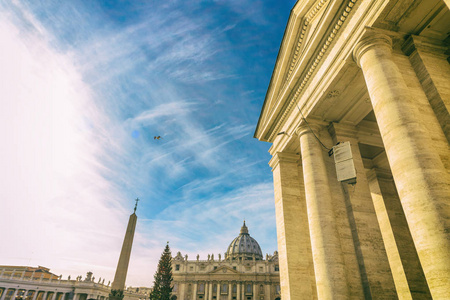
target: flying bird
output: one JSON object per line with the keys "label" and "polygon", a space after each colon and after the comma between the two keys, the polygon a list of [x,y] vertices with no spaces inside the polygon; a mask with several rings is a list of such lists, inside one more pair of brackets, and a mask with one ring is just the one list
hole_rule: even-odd
{"label": "flying bird", "polygon": [[154,136],[154,140],[159,140],[163,138],[160,136]]}

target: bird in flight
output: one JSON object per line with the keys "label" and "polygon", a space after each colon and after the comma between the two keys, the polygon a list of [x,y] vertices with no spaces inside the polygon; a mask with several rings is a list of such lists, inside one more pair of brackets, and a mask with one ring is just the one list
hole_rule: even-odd
{"label": "bird in flight", "polygon": [[160,136],[154,136],[154,140],[159,140],[163,138]]}

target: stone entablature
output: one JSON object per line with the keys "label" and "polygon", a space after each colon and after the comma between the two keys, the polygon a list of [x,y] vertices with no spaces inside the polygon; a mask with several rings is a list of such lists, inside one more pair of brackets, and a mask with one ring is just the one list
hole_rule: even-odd
{"label": "stone entablature", "polygon": [[276,251],[273,255],[267,255],[265,260],[247,260],[243,261],[223,260],[193,260],[177,259],[177,257],[173,258],[174,272],[185,273],[194,273],[199,274],[206,273],[204,274],[219,270],[217,269],[232,270],[241,273],[247,273],[262,274],[275,272],[275,269],[278,268],[278,254]]}

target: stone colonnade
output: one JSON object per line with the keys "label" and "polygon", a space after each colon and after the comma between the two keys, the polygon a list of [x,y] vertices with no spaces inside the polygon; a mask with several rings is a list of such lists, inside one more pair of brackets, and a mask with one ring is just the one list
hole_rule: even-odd
{"label": "stone colonnade", "polygon": [[[25,300],[86,300],[91,299],[100,300],[104,300],[108,298],[110,287],[103,284],[90,281],[87,282],[74,280],[62,280],[60,276],[51,275],[50,278],[44,278],[43,274],[39,277],[35,277],[34,271],[30,277],[25,275],[27,271],[19,271],[2,269],[0,273],[0,300],[14,300],[18,299]],[[139,299],[139,297],[135,297],[126,292],[125,300],[132,298]],[[7,274],[4,273],[11,273],[11,275]]]}
{"label": "stone colonnade", "polygon": [[[32,289],[16,288],[0,287],[1,296],[0,300],[13,300],[17,299],[30,300],[87,300],[88,294],[84,293],[62,292],[51,290],[44,290],[33,288]],[[107,298],[106,296],[99,296],[97,300],[103,300]]]}
{"label": "stone colonnade", "polygon": [[[180,287],[179,299],[199,299],[199,296],[206,300],[223,299],[225,296],[227,300],[246,300],[249,296],[252,299],[257,299],[272,300],[281,297],[276,290],[275,285],[268,284],[265,282],[249,282],[227,281],[210,281],[200,282],[194,281],[190,283],[186,282],[182,283]],[[203,285],[203,289],[200,289],[200,285]]]}
{"label": "stone colonnade", "polygon": [[[430,133],[430,123],[438,125],[433,129],[445,135],[444,117],[436,116],[436,109],[428,102],[419,105],[427,104],[433,116],[422,115],[404,77],[406,71],[400,69],[397,64],[405,58],[412,68],[407,56],[394,58],[392,52],[392,42],[389,36],[378,33],[371,33],[354,47],[353,56],[362,71],[370,97],[390,168],[387,172],[374,169],[367,174],[358,146],[357,128],[346,125],[302,122],[296,133],[301,153],[280,152],[274,153],[271,163],[274,179],[282,299],[319,299],[390,299],[398,298],[444,299],[450,295],[450,271],[449,212],[450,179],[444,163],[448,156],[448,148],[441,151]],[[338,184],[333,160],[319,143],[318,137],[329,145],[342,141],[350,141],[357,175],[357,185]],[[416,71],[421,67],[413,66]]]}

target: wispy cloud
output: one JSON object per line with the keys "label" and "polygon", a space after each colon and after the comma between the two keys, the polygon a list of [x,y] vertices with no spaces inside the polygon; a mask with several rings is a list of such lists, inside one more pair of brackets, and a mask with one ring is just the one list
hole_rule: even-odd
{"label": "wispy cloud", "polygon": [[[264,5],[258,2],[248,9],[236,1],[229,2],[213,1],[204,6],[196,2],[128,2],[118,9],[100,2],[50,1],[38,4],[19,0],[0,2],[0,66],[0,91],[2,106],[0,113],[0,137],[2,152],[0,159],[0,198],[5,199],[0,212],[0,227],[8,229],[4,238],[15,242],[13,247],[1,247],[0,254],[6,264],[46,265],[56,272],[74,276],[93,270],[97,277],[112,279],[133,199],[138,196],[142,199],[138,212],[139,218],[127,284],[149,285],[165,242],[169,240],[175,252],[179,250],[193,258],[197,254],[222,253],[237,234],[244,218],[248,221],[250,232],[260,243],[265,252],[274,251],[276,244],[271,174],[266,165],[268,145],[254,141],[251,137],[260,107],[249,106],[248,96],[264,98],[258,73],[264,74],[255,58],[264,39],[257,40],[256,28],[239,26],[263,26]],[[164,138],[157,141],[152,138],[159,134]],[[229,19],[222,18],[224,12],[231,15]],[[263,59],[265,69],[272,67]]]}

